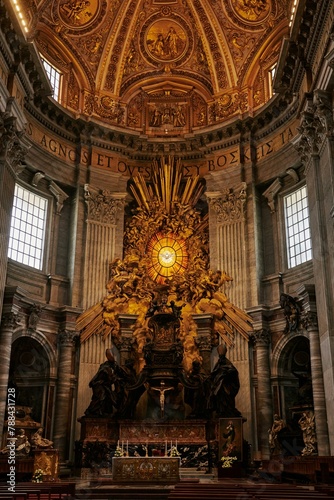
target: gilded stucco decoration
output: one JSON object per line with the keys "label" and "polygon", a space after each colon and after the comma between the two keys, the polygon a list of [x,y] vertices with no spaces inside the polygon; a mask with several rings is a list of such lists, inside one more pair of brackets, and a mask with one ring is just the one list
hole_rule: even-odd
{"label": "gilded stucco decoration", "polygon": [[230,0],[230,4],[232,9],[236,15],[244,21],[254,22],[261,23],[268,16],[270,12],[271,2],[268,0]]}
{"label": "gilded stucco decoration", "polygon": [[190,29],[182,18],[176,15],[161,19],[160,13],[147,20],[148,21],[142,26],[140,41],[142,50],[145,57],[154,64],[160,63],[168,63],[179,64],[185,57],[189,56],[192,47],[192,43],[193,38]]}
{"label": "gilded stucco decoration", "polygon": [[[181,136],[190,133],[195,129],[218,124],[244,113],[252,113],[263,105],[270,98],[268,72],[278,58],[280,41],[288,32],[288,8],[286,0],[176,0],[172,2],[158,2],[151,0],[63,0],[50,2],[43,0],[34,8],[34,19],[29,25],[31,39],[36,42],[41,52],[62,74],[60,105],[75,110],[79,115],[95,117],[104,122],[134,129],[151,137],[158,137],[168,129],[169,136]],[[174,89],[188,87],[186,99],[171,102],[168,93],[158,102],[145,98],[146,89],[153,85],[161,84],[167,80]],[[168,118],[166,111],[168,107],[174,116]],[[189,109],[196,101],[196,108]]]}
{"label": "gilded stucco decoration", "polygon": [[214,319],[214,327],[211,341],[213,346],[220,335],[227,345],[233,345],[235,333],[242,335],[247,341],[252,328],[252,323],[249,316],[230,302],[226,294],[228,284],[232,279],[226,272],[210,269],[208,249],[208,217],[206,206],[201,199],[205,189],[205,183],[197,176],[183,177],[181,162],[170,157],[164,157],[152,164],[152,178],[148,183],[140,173],[129,182],[129,188],[135,202],[125,227],[124,242],[124,259],[116,258],[110,265],[110,277],[105,298],[78,318],[77,328],[81,333],[81,341],[85,342],[91,335],[98,334],[104,339],[110,337],[113,343],[119,347],[121,343],[119,315],[130,314],[137,316],[133,329],[132,342],[140,356],[140,367],[144,362],[143,348],[150,338],[149,319],[156,310],[168,312],[172,311],[180,320],[180,337],[185,351],[184,364],[185,369],[190,369],[192,361],[200,358],[197,337],[197,328],[192,314],[211,314]]}
{"label": "gilded stucco decoration", "polygon": [[60,17],[64,23],[73,28],[81,27],[93,22],[98,13],[100,5],[99,0],[61,0],[58,4],[58,12]]}
{"label": "gilded stucco decoration", "polygon": [[82,34],[96,27],[96,23],[100,22],[107,9],[107,0],[61,0],[53,3],[52,11],[54,20],[58,25],[62,25],[62,29],[67,31],[72,34]]}

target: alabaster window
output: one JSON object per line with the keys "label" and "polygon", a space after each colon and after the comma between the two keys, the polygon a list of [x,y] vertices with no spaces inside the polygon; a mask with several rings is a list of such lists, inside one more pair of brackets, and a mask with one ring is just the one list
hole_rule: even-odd
{"label": "alabaster window", "polygon": [[48,200],[16,184],[15,189],[12,212],[10,235],[8,257],[15,261],[37,269],[41,271],[43,264],[43,255],[45,236]]}
{"label": "alabaster window", "polygon": [[312,248],[309,221],[309,214],[307,193],[306,186],[304,186],[284,197],[284,206],[286,233],[288,267],[291,268],[310,260],[312,257]]}
{"label": "alabaster window", "polygon": [[49,79],[51,85],[53,89],[53,98],[57,101],[59,101],[60,93],[61,77],[61,73],[45,59],[41,56],[42,62],[45,70]]}

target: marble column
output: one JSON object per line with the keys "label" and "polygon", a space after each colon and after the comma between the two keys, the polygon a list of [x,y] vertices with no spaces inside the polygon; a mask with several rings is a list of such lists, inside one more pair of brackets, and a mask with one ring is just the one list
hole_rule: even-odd
{"label": "marble column", "polygon": [[[2,317],[0,332],[1,358],[0,371],[0,442],[0,446],[2,442],[3,430],[7,400],[7,392],[11,352],[13,333],[19,322],[17,313],[13,312],[10,312]],[[11,399],[15,399],[15,396]]]}
{"label": "marble column", "polygon": [[257,411],[257,420],[259,433],[258,438],[258,447],[262,454],[262,459],[270,459],[270,453],[268,435],[268,430],[271,428],[273,420],[273,405],[271,389],[271,378],[269,358],[270,332],[265,329],[261,329],[254,332],[252,337],[256,347],[257,371]]}
{"label": "marble column", "polygon": [[316,430],[318,453],[319,456],[329,456],[330,452],[328,428],[327,420],[326,403],[321,356],[317,315],[312,312],[308,312],[303,316],[303,321],[308,333],[310,344],[310,354],[311,368],[312,384],[314,411]]}
{"label": "marble column", "polygon": [[[321,436],[319,444],[321,450],[324,445],[322,453],[333,455],[334,451],[334,375],[334,293],[333,280],[334,266],[333,253],[334,237],[333,226],[334,206],[333,202],[334,190],[334,141],[333,99],[331,91],[325,92],[320,89],[312,94],[308,94],[305,109],[301,114],[300,131],[299,139],[296,143],[297,149],[305,166],[305,175],[308,192],[310,224],[312,243],[314,286],[313,297],[311,301],[306,296],[304,310],[308,312],[316,313],[318,324],[318,340],[320,344],[321,365],[324,388],[323,405],[326,400],[328,435],[330,444],[330,452],[328,453],[324,437],[323,444]],[[333,61],[332,54],[326,61]],[[310,293],[308,285],[306,287],[306,294]]]}
{"label": "marble column", "polygon": [[61,463],[65,461],[68,457],[69,450],[68,445],[70,441],[71,421],[71,402],[72,370],[72,354],[78,332],[63,330],[58,333],[59,351],[58,373],[56,399],[54,434],[53,432],[54,447],[59,450],[59,458]]}

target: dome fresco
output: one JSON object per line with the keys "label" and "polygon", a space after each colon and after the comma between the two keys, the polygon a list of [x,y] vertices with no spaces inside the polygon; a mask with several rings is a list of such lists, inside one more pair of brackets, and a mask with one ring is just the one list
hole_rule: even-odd
{"label": "dome fresco", "polygon": [[288,22],[291,2],[282,0],[207,0],[203,1],[159,0],[91,0],[87,1],[75,0],[44,0],[29,7],[28,37],[35,42],[41,55],[62,74],[59,103],[77,116],[88,116],[108,124],[126,128],[155,137],[168,135],[179,136],[238,117],[251,116],[271,98],[271,71],[278,59],[282,39],[288,32]]}

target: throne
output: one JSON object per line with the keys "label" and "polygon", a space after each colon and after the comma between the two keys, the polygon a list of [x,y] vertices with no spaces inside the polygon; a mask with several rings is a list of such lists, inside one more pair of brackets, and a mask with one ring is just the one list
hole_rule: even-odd
{"label": "throne", "polygon": [[158,313],[151,317],[148,323],[148,327],[152,333],[152,339],[148,339],[143,349],[144,357],[146,364],[143,370],[143,376],[150,385],[157,385],[163,380],[172,383],[177,383],[178,379],[178,374],[181,368],[183,356],[183,346],[178,336],[178,331],[180,327],[180,320],[174,314],[162,313]]}

